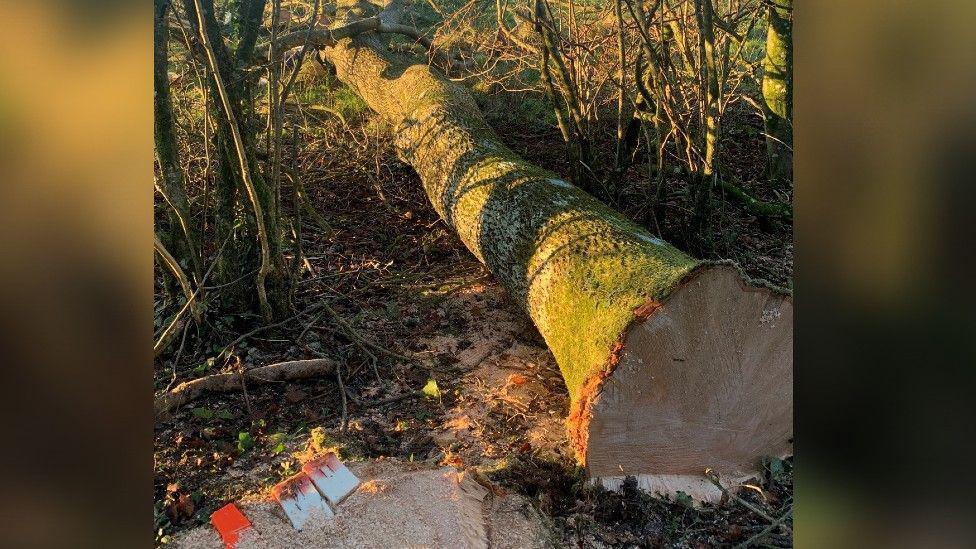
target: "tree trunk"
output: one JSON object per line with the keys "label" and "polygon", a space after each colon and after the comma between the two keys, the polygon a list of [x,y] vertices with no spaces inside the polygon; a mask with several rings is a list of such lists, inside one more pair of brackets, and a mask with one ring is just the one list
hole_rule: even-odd
{"label": "tree trunk", "polygon": [[768,18],[765,56],[763,62],[763,73],[762,90],[764,101],[766,138],[768,159],[767,174],[771,181],[785,183],[792,180],[792,67],[793,60],[792,33],[792,0],[772,0],[768,9]]}
{"label": "tree trunk", "polygon": [[[389,52],[375,32],[340,40],[325,50],[340,79],[358,92],[369,106],[392,124],[398,153],[420,174],[427,194],[438,213],[529,314],[558,362],[571,398],[569,435],[578,457],[592,475],[612,485],[627,475],[640,475],[641,486],[711,497],[702,471],[711,467],[727,478],[756,473],[760,456],[788,454],[792,432],[792,299],[767,287],[751,285],[734,267],[697,261],[654,236],[555,174],[526,162],[502,143],[485,121],[469,91],[426,66]],[[342,23],[372,14],[367,4],[353,4]]]}
{"label": "tree trunk", "polygon": [[169,231],[162,236],[168,248],[180,259],[184,259],[198,281],[202,273],[199,256],[198,236],[190,218],[190,210],[180,164],[175,132],[168,72],[168,36],[166,18],[168,3],[164,0],[154,0],[154,135],[156,156],[162,176],[158,188],[168,205]]}
{"label": "tree trunk", "polygon": [[[236,66],[217,21],[213,0],[183,0],[184,11],[193,26],[195,54],[206,62],[209,89],[215,99],[211,107],[216,123],[217,160],[219,177],[216,184],[217,206],[217,237],[221,252],[218,273],[222,282],[234,280],[243,271],[250,270],[253,262],[257,270],[254,294],[239,292],[228,301],[240,299],[248,303],[255,295],[265,322],[283,316],[288,310],[287,278],[281,253],[281,236],[278,227],[276,193],[265,180],[254,154],[254,107],[244,70]],[[250,58],[255,38],[247,35],[259,25],[265,0],[248,0],[247,4],[240,4],[241,16],[249,19],[241,22],[241,33],[237,53],[243,61]],[[251,237],[258,241],[257,251],[248,242]],[[241,214],[236,213],[241,203],[246,204]],[[229,242],[230,246],[223,251],[223,242]]]}
{"label": "tree trunk", "polygon": [[700,252],[714,249],[711,227],[711,210],[713,186],[717,177],[716,165],[720,131],[719,124],[719,87],[716,60],[712,0],[696,0],[695,7],[699,30],[702,111],[703,121],[701,144],[704,151],[704,158],[699,171],[696,175],[692,193],[694,212],[689,227],[692,232],[688,236],[688,241],[693,242]]}

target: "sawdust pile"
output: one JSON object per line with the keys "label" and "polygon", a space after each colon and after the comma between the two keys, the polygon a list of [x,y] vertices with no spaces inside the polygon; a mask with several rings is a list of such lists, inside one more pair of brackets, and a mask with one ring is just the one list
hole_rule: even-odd
{"label": "sawdust pile", "polygon": [[454,357],[462,372],[457,381],[459,399],[446,411],[442,428],[431,434],[438,445],[467,466],[491,466],[516,453],[539,453],[551,457],[565,456],[569,451],[564,421],[568,408],[568,396],[558,366],[528,317],[506,298],[506,291],[494,282],[469,285],[446,299],[441,307],[444,315],[460,320],[451,334],[440,333],[422,341],[422,349],[436,355]]}
{"label": "sawdust pile", "polygon": [[[547,531],[535,510],[521,497],[485,487],[469,475],[451,467],[434,468],[391,460],[347,464],[364,483],[339,506],[336,518],[310,517],[302,531],[295,531],[273,501],[248,501],[237,504],[255,527],[237,544],[240,549],[257,548],[303,547],[318,548],[455,547],[485,548],[551,547]],[[223,544],[215,530],[206,526],[189,531],[174,542],[177,547],[194,548],[222,548]]]}

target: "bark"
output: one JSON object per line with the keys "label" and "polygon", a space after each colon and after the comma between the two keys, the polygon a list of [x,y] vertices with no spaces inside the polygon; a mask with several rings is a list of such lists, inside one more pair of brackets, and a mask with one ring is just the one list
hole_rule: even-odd
{"label": "bark", "polygon": [[169,206],[170,232],[163,236],[166,245],[179,259],[185,259],[198,280],[201,273],[198,237],[190,221],[190,210],[180,165],[174,126],[174,120],[168,74],[168,30],[166,22],[166,16],[169,5],[167,0],[154,0],[154,128],[155,150],[162,177],[158,188]]}
{"label": "bark", "polygon": [[[607,464],[601,434],[592,435],[590,427],[606,407],[617,414],[604,392],[614,378],[617,364],[637,360],[626,369],[640,372],[644,383],[667,382],[646,373],[656,361],[667,360],[637,345],[632,358],[626,344],[628,334],[647,322],[673,318],[711,328],[698,317],[708,308],[667,309],[672,297],[712,295],[698,289],[716,287],[736,299],[717,301],[730,307],[713,315],[717,319],[736,318],[741,302],[750,305],[748,324],[760,322],[755,307],[773,306],[778,316],[783,299],[779,294],[745,284],[737,271],[700,262],[652,235],[591,196],[548,171],[528,163],[504,145],[484,119],[470,92],[429,67],[389,52],[376,33],[342,39],[325,49],[326,58],[336,67],[338,77],[359,93],[368,105],[392,125],[397,153],[414,167],[434,208],[474,255],[487,266],[532,319],[556,359],[571,397],[570,434],[579,459],[590,467],[590,457]],[[681,462],[682,470],[650,470],[648,452],[659,450],[652,443],[636,446],[625,468],[590,469],[592,474],[687,473],[698,464],[689,458]],[[759,339],[755,331],[740,332],[733,328],[700,352],[732,355],[750,347],[742,338]],[[641,422],[648,408],[637,408],[621,426],[617,438],[647,436]],[[717,366],[720,359],[707,355],[703,379],[725,381],[737,371],[736,365]],[[372,8],[363,3],[340,5],[340,24],[373,14]],[[785,422],[783,382],[792,385],[790,353],[789,376],[776,377],[775,406],[770,406]],[[780,453],[782,430],[778,427],[769,452],[763,440],[748,452]],[[738,405],[739,392],[732,392],[714,410]],[[719,468],[735,461],[734,469],[749,468],[735,460],[715,457]],[[785,353],[779,347],[768,354],[779,364],[785,364]],[[729,286],[726,279],[740,281],[742,288]],[[691,388],[682,386],[675,394],[685,395]],[[694,331],[699,346],[704,335]],[[680,454],[682,447],[676,442],[673,451]],[[697,432],[696,426],[679,433]]]}
{"label": "bark", "polygon": [[704,157],[694,190],[694,214],[690,227],[693,233],[689,235],[689,241],[696,242],[699,250],[707,250],[713,246],[710,220],[712,191],[716,177],[715,166],[719,141],[719,89],[716,59],[712,0],[696,0],[695,6],[699,29],[700,62],[704,121],[702,140]]}
{"label": "bark", "polygon": [[792,89],[793,85],[792,6],[792,0],[769,0],[765,58],[763,62],[762,92],[764,100],[765,122],[768,162],[768,177],[774,182],[787,183],[792,180]]}
{"label": "bark", "polygon": [[243,65],[249,61],[254,50],[265,8],[266,0],[239,0],[238,7],[239,40],[239,44],[235,52],[235,56],[238,64]]}
{"label": "bark", "polygon": [[[281,239],[277,224],[277,208],[275,192],[266,182],[254,153],[254,123],[253,102],[246,100],[248,92],[243,72],[236,67],[217,22],[212,0],[183,0],[186,13],[195,30],[195,48],[207,64],[210,88],[214,98],[213,113],[217,123],[218,162],[220,178],[217,183],[218,239],[230,237],[233,245],[220,260],[223,278],[237,277],[240,271],[249,269],[251,260],[257,263],[256,292],[259,307],[266,321],[282,316],[287,310],[287,280],[281,253]],[[245,214],[246,223],[238,224],[235,219],[238,202],[246,199],[253,214],[253,221]],[[249,232],[258,242],[258,254],[248,251],[244,237]],[[249,299],[242,293],[240,298]]]}
{"label": "bark", "polygon": [[[571,395],[576,395],[585,378],[606,362],[608,350],[648,297],[661,297],[683,276],[696,266],[697,261],[657,238],[552,173],[528,163],[504,145],[484,119],[469,91],[427,67],[388,53],[372,34],[344,40],[325,50],[327,58],[336,66],[338,77],[357,91],[371,108],[393,125],[397,151],[421,175],[427,195],[440,215],[478,259],[485,263],[531,315],[561,366]],[[579,333],[593,334],[594,338],[580,342]]]}

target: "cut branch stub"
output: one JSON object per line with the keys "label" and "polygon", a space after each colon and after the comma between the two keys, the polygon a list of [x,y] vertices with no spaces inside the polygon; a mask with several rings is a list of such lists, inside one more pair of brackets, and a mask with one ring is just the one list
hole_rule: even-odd
{"label": "cut branch stub", "polygon": [[[469,91],[428,67],[387,51],[376,33],[339,40],[324,51],[341,79],[393,126],[397,151],[418,172],[432,205],[473,254],[484,263],[532,318],[558,363],[571,398],[570,436],[579,458],[592,475],[612,484],[625,475],[640,475],[645,485],[707,498],[714,494],[693,487],[710,485],[702,473],[710,467],[726,478],[738,478],[757,471],[761,456],[788,453],[792,428],[792,302],[777,291],[749,284],[734,267],[699,262],[654,236],[555,174],[528,163],[503,144],[484,119]],[[352,18],[372,15],[370,6],[360,2],[346,12],[345,25]]]}

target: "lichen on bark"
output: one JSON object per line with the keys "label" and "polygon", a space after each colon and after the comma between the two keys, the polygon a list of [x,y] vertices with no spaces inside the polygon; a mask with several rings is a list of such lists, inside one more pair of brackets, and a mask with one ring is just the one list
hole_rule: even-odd
{"label": "lichen on bark", "polygon": [[[328,59],[336,66],[338,77],[360,94],[367,104],[392,126],[399,155],[418,172],[431,203],[471,252],[489,268],[531,317],[558,362],[572,400],[576,402],[586,379],[602,371],[638,307],[662,299],[699,262],[659,239],[553,173],[525,161],[506,146],[488,126],[469,91],[427,66],[389,52],[374,34],[343,40],[324,50]],[[357,8],[351,14],[365,15],[365,8]]]}

